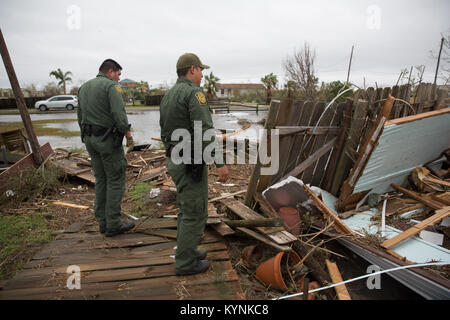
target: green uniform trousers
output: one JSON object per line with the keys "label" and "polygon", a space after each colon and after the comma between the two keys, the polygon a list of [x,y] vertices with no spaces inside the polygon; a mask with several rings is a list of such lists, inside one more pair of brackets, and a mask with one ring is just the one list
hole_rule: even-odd
{"label": "green uniform trousers", "polygon": [[102,136],[89,136],[85,138],[86,148],[91,157],[91,163],[94,171],[95,179],[95,195],[94,210],[96,219],[100,225],[104,225],[109,229],[113,229],[119,227],[121,219],[121,203],[125,187],[127,161],[125,157],[123,147],[114,147],[111,135],[105,141],[101,141]]}
{"label": "green uniform trousers", "polygon": [[184,164],[175,165],[168,157],[167,162],[168,172],[176,185],[177,191],[177,202],[179,209],[177,224],[177,246],[175,258],[175,271],[178,272],[188,270],[196,265],[197,261],[197,247],[201,240],[205,227],[208,216],[208,168],[205,164],[201,181],[197,182],[193,181],[190,175],[186,174]]}

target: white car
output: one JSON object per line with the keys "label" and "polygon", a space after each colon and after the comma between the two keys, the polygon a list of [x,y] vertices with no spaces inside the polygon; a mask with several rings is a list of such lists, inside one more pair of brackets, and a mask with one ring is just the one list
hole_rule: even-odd
{"label": "white car", "polygon": [[51,109],[61,109],[72,110],[77,107],[78,107],[78,100],[77,96],[73,95],[59,95],[50,98],[46,100],[37,101],[35,104],[35,108],[40,110],[41,111],[45,111]]}

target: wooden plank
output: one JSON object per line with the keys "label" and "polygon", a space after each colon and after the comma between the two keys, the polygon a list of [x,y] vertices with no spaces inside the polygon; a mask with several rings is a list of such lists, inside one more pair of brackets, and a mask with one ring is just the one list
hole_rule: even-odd
{"label": "wooden plank", "polygon": [[[259,160],[259,154],[257,159],[258,159],[253,171],[249,182],[245,200],[244,202],[247,206],[251,206],[253,202],[253,194],[256,192],[261,172],[261,164]],[[279,110],[280,100],[272,100],[270,106],[264,128],[266,129],[270,129],[274,127],[276,117]]]}
{"label": "wooden plank", "polygon": [[[286,141],[291,137],[285,137],[279,140],[279,153],[276,155],[271,155],[271,144],[272,138],[268,135],[266,152],[268,157],[278,157],[279,165],[277,174],[271,175],[261,175],[259,179],[256,191],[261,192],[267,188],[271,183],[275,177],[279,174],[282,166],[281,162],[284,162],[283,157],[279,156],[284,153],[281,152],[288,152],[288,144]],[[270,129],[276,126],[285,124],[286,118],[286,114],[291,114],[292,110],[292,101],[287,99],[282,101],[281,100],[278,113],[273,125]],[[269,167],[272,163],[262,166],[264,167]],[[267,134],[271,133],[271,130],[268,129]]]}
{"label": "wooden plank", "polygon": [[[311,181],[311,185],[317,186],[321,186],[324,184],[324,180],[327,178],[326,174],[327,168],[329,164],[329,161],[332,155],[332,151],[336,146],[337,137],[334,135],[329,133],[323,137],[323,141],[318,141],[318,145],[323,145],[329,142],[334,139],[336,140],[334,144],[333,143],[333,148],[318,160],[315,166],[313,178]],[[332,126],[338,126],[342,120],[344,104],[341,103],[336,106],[331,106],[333,114],[331,117],[330,124]]]}
{"label": "wooden plank", "polygon": [[394,100],[394,96],[389,96],[384,105],[383,108],[378,115],[375,123],[370,132],[369,136],[362,149],[359,153],[359,157],[354,166],[350,172],[349,177],[344,181],[339,198],[337,204],[336,208],[339,210],[344,210],[344,204],[347,197],[351,195],[358,180],[361,175],[375,148],[382,133],[384,125],[390,114]]}
{"label": "wooden plank", "polygon": [[214,216],[217,216],[217,211],[212,202],[208,203],[208,216],[207,225],[210,225],[214,227],[212,228],[222,236],[226,236],[231,235],[235,233],[233,229],[232,229],[226,224],[219,219],[221,218],[217,218]]}
{"label": "wooden plank", "polygon": [[328,208],[318,196],[305,184],[304,183],[303,187],[306,192],[309,196],[309,197],[313,199],[315,203],[318,208],[324,215],[329,221],[334,221],[334,226],[337,231],[342,234],[356,235],[354,233],[335,213]]}
{"label": "wooden plank", "polygon": [[330,192],[336,195],[341,187],[343,182],[347,176],[354,162],[353,157],[357,158],[356,157],[357,153],[356,150],[357,146],[357,142],[361,134],[369,106],[367,101],[361,100],[356,100],[357,102],[353,104],[353,114],[348,134],[336,168],[336,171],[333,180],[332,186]]}
{"label": "wooden plank", "polygon": [[238,227],[237,230],[238,230],[249,236],[258,240],[276,249],[276,250],[286,252],[291,250],[291,247],[287,246],[282,246],[278,244],[271,241],[262,235],[247,228],[243,227]]}
{"label": "wooden plank", "polygon": [[177,230],[171,229],[151,229],[143,231],[146,235],[147,234],[158,236],[165,238],[172,239],[176,239],[177,237]]}
{"label": "wooden plank", "polygon": [[142,173],[142,180],[143,182],[151,180],[161,175],[166,172],[167,172],[167,170],[165,166],[161,167],[155,168],[149,170]]}
{"label": "wooden plank", "polygon": [[284,221],[282,218],[278,217],[279,218],[263,218],[247,220],[232,220],[226,219],[222,220],[224,223],[231,227],[248,227],[246,228],[253,227],[279,227],[284,226]]}
{"label": "wooden plank", "polygon": [[[115,261],[118,259],[130,259],[130,260],[148,257],[161,257],[175,254],[176,241],[164,239],[166,240],[159,243],[132,248],[128,250],[124,250],[123,248],[115,248],[104,250],[95,250],[69,251],[62,253],[54,252],[39,260],[40,256],[34,256],[32,260],[24,266],[24,270],[33,269],[35,273],[37,269],[41,270],[46,267],[67,266],[75,263],[91,263],[100,261],[105,262]],[[213,241],[210,239],[206,241],[203,239],[198,248],[210,251],[226,250],[227,248],[224,242]]]}
{"label": "wooden plank", "polygon": [[437,116],[444,114],[450,113],[450,107],[449,107],[438,110],[436,110],[419,114],[401,118],[390,120],[385,123],[385,127],[386,126],[394,124],[401,124],[414,121],[419,120],[426,118]]}
{"label": "wooden plank", "polygon": [[[291,142],[290,150],[287,156],[287,165],[285,171],[290,171],[296,166],[297,160],[300,154],[304,140],[307,137],[303,135],[297,135]],[[314,102],[310,102],[296,101],[297,108],[301,111],[298,119],[297,126],[309,126],[314,107],[315,106]]]}
{"label": "wooden plank", "polygon": [[444,205],[443,204],[438,202],[431,199],[426,198],[419,194],[415,192],[399,186],[395,184],[391,184],[391,186],[395,189],[416,200],[431,208],[436,209],[440,209],[444,207]]}
{"label": "wooden plank", "polygon": [[[395,100],[396,101],[393,101],[392,111],[388,116],[389,119],[394,119],[399,118],[401,109],[401,104],[403,104],[399,101]],[[392,89],[391,95],[395,98],[401,98],[401,87],[399,86],[393,86]]]}
{"label": "wooden plank", "polygon": [[[310,166],[305,170],[302,175],[302,179],[305,183],[309,183],[312,185],[320,184],[320,180],[322,176],[324,168],[323,167],[326,163],[329,155],[329,151],[333,148],[331,148],[321,156]],[[316,125],[321,126],[331,126],[334,124],[332,120],[336,118],[336,112],[332,105],[325,109],[327,106],[327,104],[323,102],[323,108],[320,108],[321,112],[318,119],[316,121]],[[323,146],[332,139],[336,140],[335,136],[329,138],[329,135],[322,135],[313,137],[311,146],[308,158],[311,156]],[[319,160],[321,160],[322,166],[318,169]],[[317,177],[315,183],[314,181],[314,177]],[[334,142],[332,146],[334,146]]]}
{"label": "wooden plank", "polygon": [[132,230],[135,232],[143,232],[150,229],[171,228],[176,228],[177,226],[177,220],[175,219],[163,218],[152,218],[148,217],[146,218],[142,218],[137,222],[135,228]]}
{"label": "wooden plank", "polygon": [[245,190],[236,191],[238,192],[231,193],[227,195],[221,196],[208,200],[209,203],[217,201],[231,197],[233,197],[240,194],[247,192],[247,189],[243,189]]}
{"label": "wooden plank", "polygon": [[[409,85],[404,85],[404,86],[401,99],[402,99],[407,102],[410,103],[411,91],[411,86]],[[414,114],[414,110],[413,110],[405,103],[403,103],[401,117],[405,117]]]}
{"label": "wooden plank", "polygon": [[[279,244],[286,244],[298,240],[295,236],[286,231],[283,227],[258,227],[255,229],[270,237],[271,239]],[[236,200],[227,199],[221,201],[225,206],[237,215],[243,219],[251,220],[254,219],[258,219],[262,217],[261,215],[255,212],[246,206],[242,203]]]}
{"label": "wooden plank", "polygon": [[235,231],[226,224],[224,223],[220,223],[216,224],[213,224],[209,226],[212,228],[222,236],[226,236],[235,234]]}
{"label": "wooden plank", "polygon": [[[297,124],[299,117],[301,117],[302,110],[298,108],[298,104],[288,100],[286,105],[282,104],[276,121],[276,127],[285,126],[294,126]],[[271,182],[272,184],[280,178],[284,173],[288,164],[288,156],[283,155],[289,155],[290,151],[291,153],[292,144],[295,138],[290,135],[279,135],[279,168],[277,173],[272,176]],[[261,189],[258,191],[262,191]]]}
{"label": "wooden plank", "polygon": [[426,85],[425,83],[421,83],[417,88],[416,91],[416,95],[414,101],[416,104],[417,102],[417,110],[416,114],[421,114],[423,111],[424,104],[425,100],[424,98],[426,89]]}
{"label": "wooden plank", "polygon": [[[316,141],[323,138],[322,136],[318,137],[319,136],[310,136],[305,138],[305,142],[302,149],[300,153],[300,157],[298,158],[297,165],[304,161],[310,156],[312,155],[316,148]],[[310,121],[310,125],[313,126],[320,125],[319,121],[323,121],[321,120],[324,119],[324,112],[326,106],[326,102],[317,102],[314,108],[314,112]],[[306,183],[311,183],[312,174],[310,169],[314,170],[315,169],[310,167],[303,171],[298,177]],[[330,124],[329,123],[329,119],[325,119],[326,121],[326,125]]]}
{"label": "wooden plank", "polygon": [[409,238],[418,233],[426,228],[435,224],[445,218],[450,216],[450,206],[446,206],[441,209],[437,210],[435,214],[410,228],[394,237],[383,242],[381,246],[387,249],[390,249],[401,242]]}
{"label": "wooden plank", "polygon": [[343,112],[340,130],[331,155],[328,166],[324,175],[324,179],[325,178],[321,184],[321,187],[326,190],[331,191],[334,176],[337,170],[338,161],[341,156],[346,139],[348,134],[348,130],[350,126],[351,120],[352,104],[352,100],[348,99],[346,103],[343,106]]}
{"label": "wooden plank", "polygon": [[268,201],[263,197],[261,193],[255,193],[254,196],[255,200],[259,205],[262,212],[268,217],[272,217],[274,218],[279,217],[277,213]]}
{"label": "wooden plank", "polygon": [[231,284],[238,283],[236,274],[229,261],[214,261],[210,269],[205,273],[198,275],[182,277],[170,276],[124,281],[118,281],[98,283],[87,283],[83,285],[83,282],[80,290],[71,290],[67,289],[65,281],[59,285],[56,282],[54,286],[45,287],[41,286],[31,288],[7,290],[0,292],[0,299],[57,299],[55,298],[65,299],[176,299],[180,298],[176,293],[176,286],[183,285],[190,293],[189,297],[206,298],[236,299],[237,294],[242,292],[238,286],[228,287]]}
{"label": "wooden plank", "polygon": [[[134,259],[130,259],[127,266],[109,269],[93,270],[89,270],[80,268],[81,272],[81,281],[83,284],[92,283],[133,280],[168,276],[175,275],[174,268],[175,259],[173,255],[160,258],[156,265],[152,263],[146,265],[142,265],[141,260]],[[68,277],[67,270],[68,264],[59,268],[49,267],[42,269],[25,270],[16,275],[7,285],[7,290],[14,289],[42,286],[48,286],[49,283],[60,282],[64,284]],[[226,249],[219,251],[208,251],[208,260],[214,263],[216,261],[225,261],[230,260]],[[92,264],[103,262],[101,256],[98,256],[96,261],[89,262]],[[165,260],[168,263],[160,263]],[[136,265],[132,265],[134,261]]]}
{"label": "wooden plank", "polygon": [[[343,280],[338,268],[336,264],[327,259],[326,258],[326,263],[330,277],[332,281],[334,284],[338,283],[343,282]],[[339,300],[351,300],[350,294],[349,293],[345,285],[346,284],[342,284],[335,287],[334,287],[337,294]]]}
{"label": "wooden plank", "polygon": [[296,177],[313,164],[321,157],[329,151],[330,151],[334,144],[337,138],[333,138],[333,139],[324,145],[314,153],[307,159],[301,163],[296,167],[285,175],[279,180],[283,180],[290,176]]}
{"label": "wooden plank", "polygon": [[55,205],[68,207],[78,209],[85,210],[89,209],[89,206],[79,205],[71,203],[60,201],[52,201],[54,202],[50,202]]}

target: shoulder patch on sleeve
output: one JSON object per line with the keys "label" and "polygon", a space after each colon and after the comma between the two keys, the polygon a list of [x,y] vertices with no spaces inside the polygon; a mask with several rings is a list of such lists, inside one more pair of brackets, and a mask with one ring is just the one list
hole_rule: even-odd
{"label": "shoulder patch on sleeve", "polygon": [[123,92],[120,86],[119,85],[115,85],[115,87],[116,91],[120,94],[124,93]]}
{"label": "shoulder patch on sleeve", "polygon": [[199,91],[195,93],[195,96],[198,101],[200,105],[207,105],[206,97],[205,96],[202,92]]}

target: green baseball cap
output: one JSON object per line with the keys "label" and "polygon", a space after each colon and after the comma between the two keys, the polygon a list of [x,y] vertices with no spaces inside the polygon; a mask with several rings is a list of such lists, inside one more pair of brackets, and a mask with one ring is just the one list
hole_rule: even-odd
{"label": "green baseball cap", "polygon": [[200,67],[203,69],[207,69],[211,68],[207,65],[202,64],[202,63],[198,56],[192,53],[186,53],[179,57],[179,58],[176,65],[177,71],[183,69],[188,68],[192,66]]}

